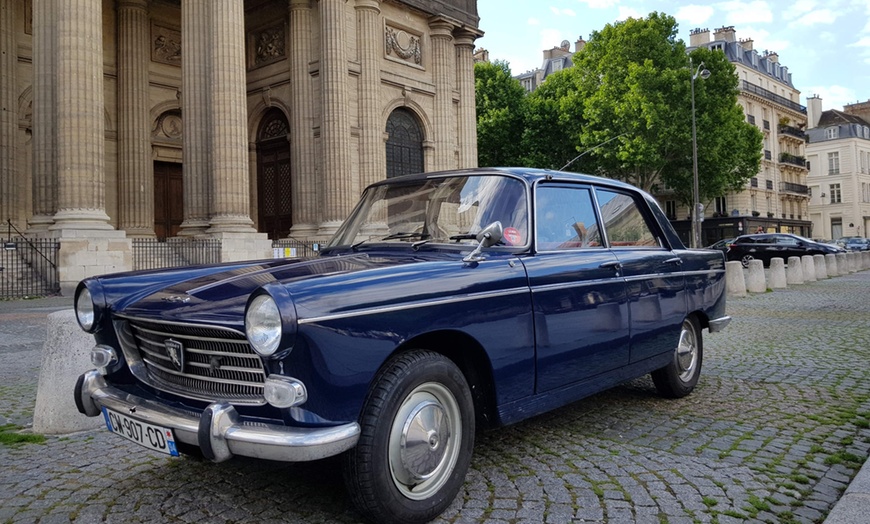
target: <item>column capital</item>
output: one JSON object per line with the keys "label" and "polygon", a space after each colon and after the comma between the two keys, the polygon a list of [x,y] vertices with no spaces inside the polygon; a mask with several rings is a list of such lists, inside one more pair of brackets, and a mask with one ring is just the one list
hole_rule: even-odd
{"label": "column capital", "polygon": [[355,5],[355,10],[373,10],[380,14],[380,8],[381,0],[356,0]]}
{"label": "column capital", "polygon": [[462,25],[456,20],[442,15],[430,17],[428,20],[428,24],[431,31],[430,37],[436,38],[453,39],[453,31],[457,26]]}
{"label": "column capital", "polygon": [[148,7],[149,0],[117,0],[117,5],[118,9],[125,8],[136,8],[146,10]]}
{"label": "column capital", "polygon": [[476,28],[472,28],[467,26],[463,26],[455,29],[453,32],[453,36],[455,40],[455,44],[457,47],[462,46],[466,46],[473,47],[475,40],[482,37],[484,33]]}
{"label": "column capital", "polygon": [[288,4],[289,10],[311,9],[311,0],[289,0]]}

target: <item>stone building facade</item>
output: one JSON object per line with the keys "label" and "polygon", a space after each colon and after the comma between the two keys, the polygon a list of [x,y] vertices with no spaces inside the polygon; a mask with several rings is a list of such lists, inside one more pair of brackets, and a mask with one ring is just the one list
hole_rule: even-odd
{"label": "stone building facade", "polygon": [[222,239],[224,261],[267,256],[271,238],[325,238],[334,231],[366,185],[394,174],[477,166],[473,64],[474,41],[481,36],[475,0],[0,0],[0,215],[28,235],[55,238],[61,242],[60,281],[70,283],[90,274],[130,268],[130,237],[213,237]]}
{"label": "stone building facade", "polygon": [[815,237],[833,240],[846,236],[868,237],[870,229],[870,100],[846,105],[840,110],[832,109],[823,111],[821,97],[816,96],[808,98],[809,140],[807,147],[807,158],[811,167],[808,179],[811,197],[809,205],[809,211]]}

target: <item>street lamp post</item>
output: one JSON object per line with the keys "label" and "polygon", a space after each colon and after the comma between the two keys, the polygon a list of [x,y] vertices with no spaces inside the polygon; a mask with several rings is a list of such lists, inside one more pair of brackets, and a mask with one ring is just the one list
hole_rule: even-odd
{"label": "street lamp post", "polygon": [[696,70],[693,66],[691,57],[689,57],[690,61],[690,70],[692,70],[691,85],[692,132],[693,164],[693,207],[691,216],[692,218],[692,247],[697,248],[701,247],[701,224],[703,220],[703,206],[700,202],[697,151],[696,122],[695,111],[695,98],[694,89],[695,81],[699,76],[703,79],[707,79],[711,75],[710,71],[704,68],[705,63],[701,62]]}

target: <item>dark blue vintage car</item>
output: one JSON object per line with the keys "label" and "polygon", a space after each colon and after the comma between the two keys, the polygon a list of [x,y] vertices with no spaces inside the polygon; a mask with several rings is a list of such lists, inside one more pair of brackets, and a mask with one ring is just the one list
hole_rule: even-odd
{"label": "dark blue vintage car", "polygon": [[342,454],[349,493],[362,514],[376,522],[424,522],[443,512],[461,488],[471,458],[475,429],[509,424],[548,411],[649,372],[664,397],[689,395],[698,382],[703,357],[702,330],[717,331],[726,327],[724,257],[720,251],[686,250],[653,198],[629,185],[597,177],[529,169],[481,169],[400,177],[373,184],[318,258],[270,260],[109,275],[81,281],[75,299],[78,322],[97,339],[91,357],[97,369],[80,376],[74,397],[82,414],[105,417],[108,429],[143,446],[172,455],[196,452],[216,462],[238,455],[284,461],[307,461]]}

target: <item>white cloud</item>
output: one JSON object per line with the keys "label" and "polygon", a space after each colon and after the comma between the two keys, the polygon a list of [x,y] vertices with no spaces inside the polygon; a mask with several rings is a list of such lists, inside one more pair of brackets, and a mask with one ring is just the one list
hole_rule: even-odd
{"label": "white cloud", "polygon": [[854,103],[857,99],[856,93],[853,89],[837,85],[819,86],[811,86],[804,91],[802,95],[808,97],[814,95],[822,97],[823,110],[834,109],[842,110],[843,106],[847,104]]}
{"label": "white cloud", "polygon": [[782,17],[787,20],[791,20],[802,17],[804,15],[813,11],[818,3],[814,0],[798,0],[789,6],[782,14]]}
{"label": "white cloud", "polygon": [[870,36],[867,36],[862,38],[856,42],[849,44],[848,43],[848,47],[861,47],[870,49]]}
{"label": "white cloud", "polygon": [[692,26],[698,26],[707,22],[711,18],[715,11],[713,7],[708,5],[704,6],[694,5],[686,5],[678,9],[674,17],[679,20],[685,20]]}
{"label": "white cloud", "polygon": [[751,26],[738,28],[738,38],[743,39],[749,38],[753,40],[753,48],[761,53],[766,50],[779,53],[791,47],[791,42],[783,39],[779,39],[772,37],[769,31]]}
{"label": "white cloud", "polygon": [[646,16],[636,9],[628,7],[623,6],[619,6],[618,11],[617,21],[621,21],[625,20],[629,18],[641,19]]}
{"label": "white cloud", "polygon": [[[562,32],[557,29],[550,28],[548,29],[544,29],[540,31],[540,45],[539,49],[540,51],[551,49],[554,47],[558,47],[561,41],[565,39],[562,35]],[[538,56],[541,57],[540,53]]]}
{"label": "white cloud", "polygon": [[527,25],[534,26],[539,26],[541,23],[539,19],[535,18],[529,18],[527,22]]}
{"label": "white cloud", "polygon": [[569,16],[573,17],[577,15],[573,10],[566,8],[560,8],[552,6],[550,8],[554,15],[559,16]]}
{"label": "white cloud", "polygon": [[793,27],[809,27],[818,24],[833,24],[839,16],[829,9],[821,9],[804,14],[794,22],[789,25]]}
{"label": "white cloud", "polygon": [[620,0],[578,0],[580,4],[585,4],[587,8],[594,9],[604,9],[612,7],[619,4]]}
{"label": "white cloud", "polygon": [[749,23],[771,23],[774,19],[773,14],[767,1],[759,0],[744,1],[742,0],[731,0],[717,4],[718,8],[726,13],[725,17],[729,25],[741,25]]}

